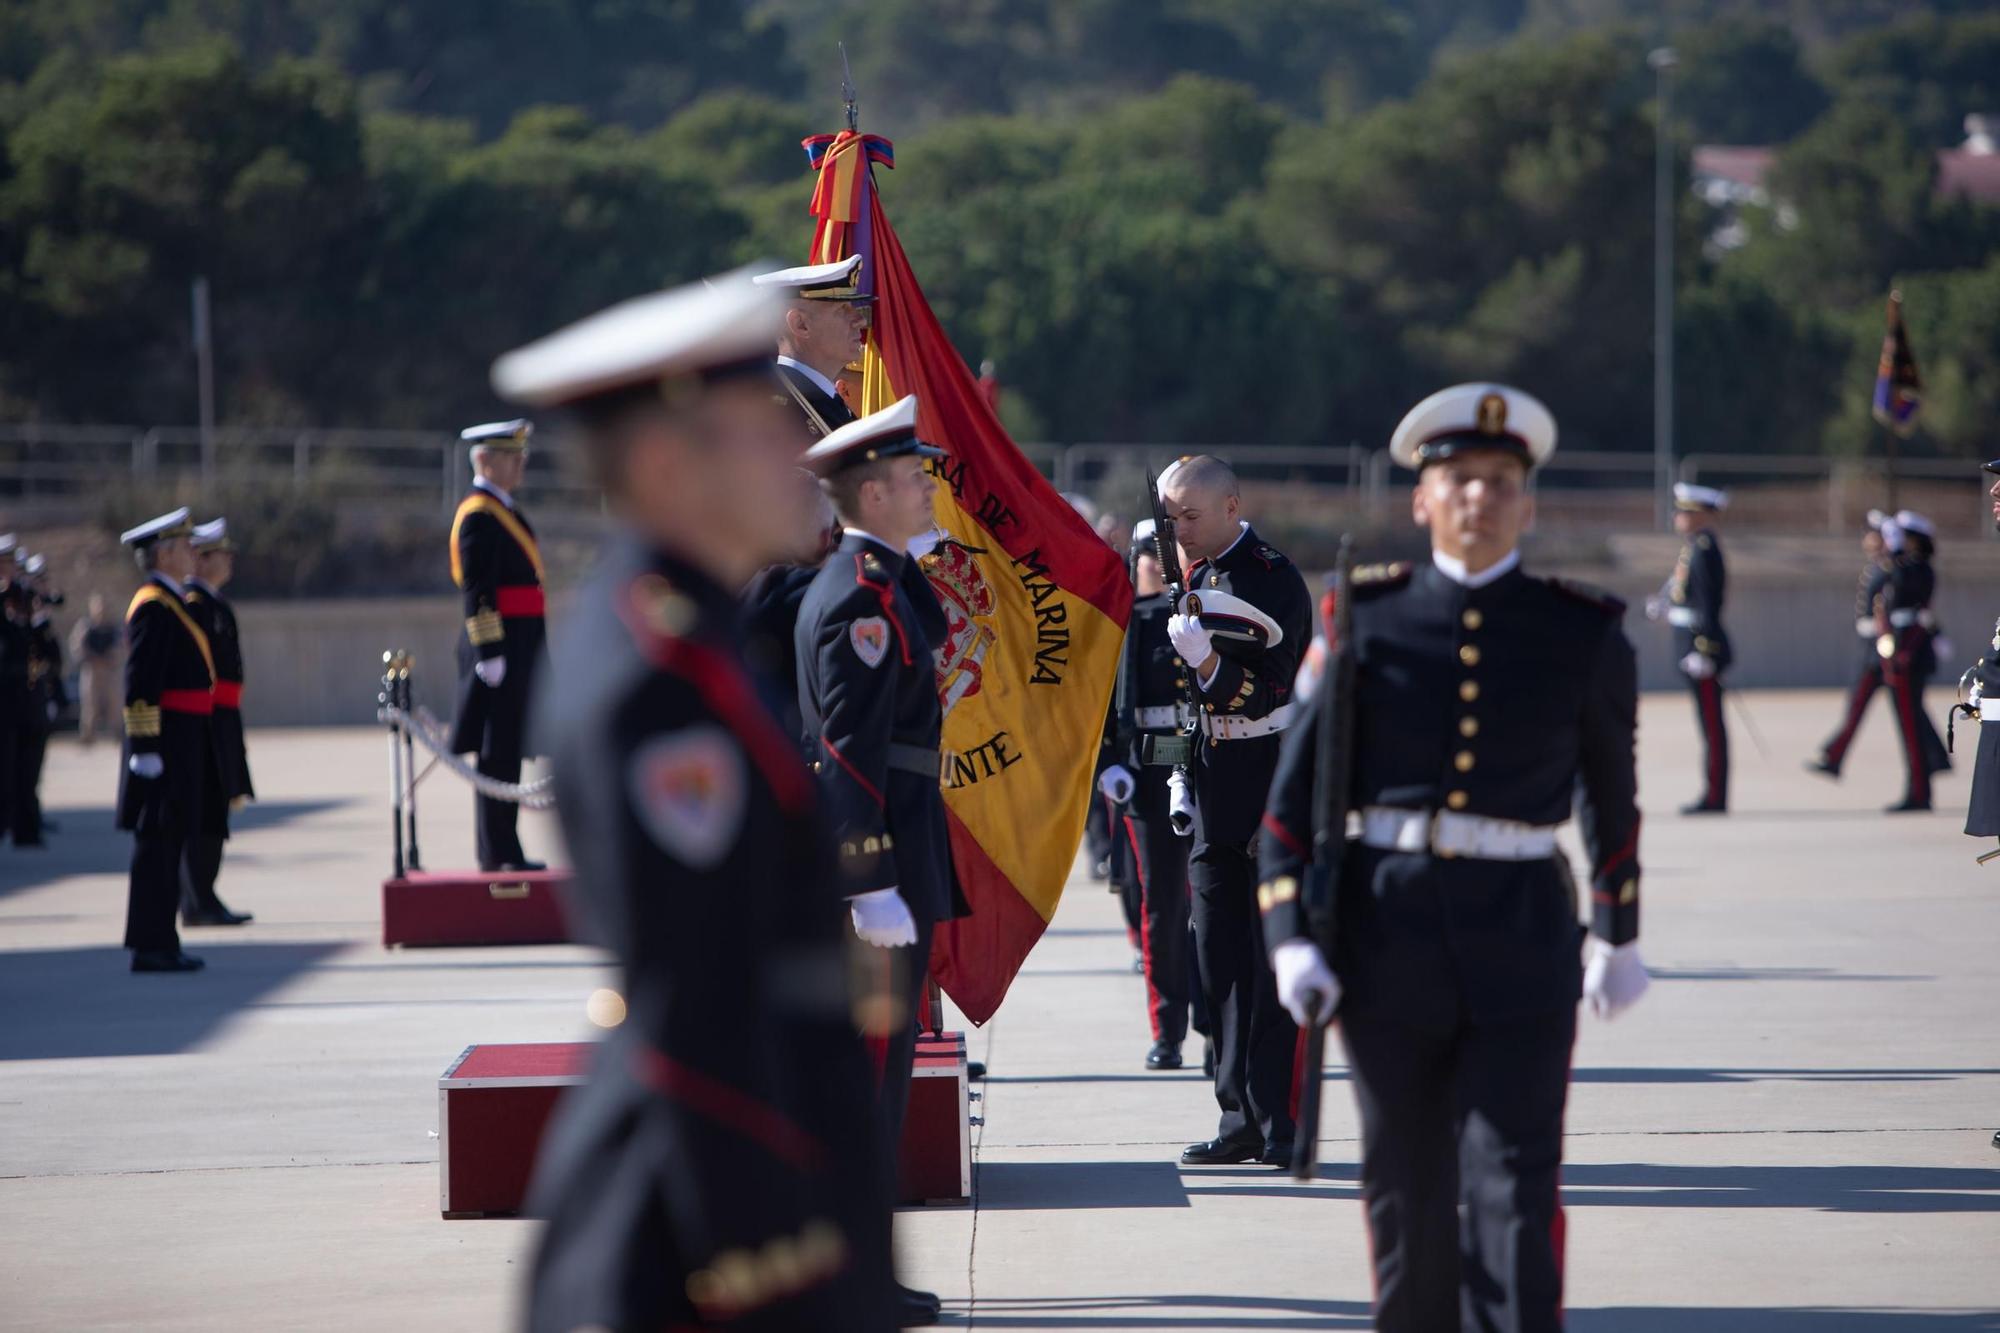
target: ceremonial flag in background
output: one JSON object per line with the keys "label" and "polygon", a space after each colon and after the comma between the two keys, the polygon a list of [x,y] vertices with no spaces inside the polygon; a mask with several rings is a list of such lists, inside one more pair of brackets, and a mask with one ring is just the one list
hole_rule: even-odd
{"label": "ceremonial flag in background", "polygon": [[1921,402],[1921,381],[1904,324],[1900,292],[1892,291],[1888,299],[1886,314],[1887,327],[1879,363],[1873,403],[1873,414],[1879,422],[1899,436],[1907,437],[1914,431]]}
{"label": "ceremonial flag in background", "polygon": [[1014,445],[929,307],[873,189],[871,166],[894,166],[889,142],[850,130],[804,141],[810,164],[819,174],[811,209],[817,221],[810,262],[831,262],[861,253],[861,290],[874,296],[858,412],[874,412],[913,392],[919,397],[919,434],[949,452],[931,465],[939,482],[936,515],[948,537],[922,564],[947,614],[948,637],[937,649],[938,686],[944,707],[944,783],[954,862],[973,915],[938,927],[930,969],[973,1023],[989,1019],[1054,912],[1075,856],[1093,791],[1095,764],[1133,595],[1122,555],[1105,544]]}

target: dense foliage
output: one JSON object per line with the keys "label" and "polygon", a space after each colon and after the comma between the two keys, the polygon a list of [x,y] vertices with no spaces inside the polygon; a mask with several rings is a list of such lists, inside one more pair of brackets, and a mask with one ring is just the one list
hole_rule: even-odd
{"label": "dense foliage", "polygon": [[482,0],[21,0],[0,10],[0,419],[180,422],[194,415],[187,293],[198,274],[213,284],[222,416],[233,422],[442,427],[493,411],[484,371],[494,353],[609,301],[765,254],[797,258],[809,234],[801,135],[837,127],[844,39],[867,127],[898,139],[883,193],[933,301],[968,358],[997,360],[1017,433],[1055,440],[1379,442],[1403,405],[1448,378],[1507,376],[1551,398],[1573,445],[1613,449],[1650,445],[1654,97],[1646,50],[1668,39],[1681,52],[1671,126],[1681,184],[1695,142],[1779,145],[1771,204],[1743,209],[1740,246],[1709,245],[1724,219],[1683,190],[1677,216],[1681,444],[1691,450],[1857,451],[1869,441],[1866,400],[1884,290],[1900,283],[1931,396],[1917,450],[1991,455],[2000,391],[2000,209],[1938,195],[1934,153],[1957,144],[1967,112],[2000,112],[2000,6],[1879,0],[1677,0],[1534,0]]}

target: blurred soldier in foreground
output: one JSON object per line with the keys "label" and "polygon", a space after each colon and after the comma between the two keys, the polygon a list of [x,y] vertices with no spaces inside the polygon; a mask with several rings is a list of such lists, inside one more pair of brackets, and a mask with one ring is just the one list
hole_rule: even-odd
{"label": "blurred soldier in foreground", "polygon": [[[1579,992],[1599,1016],[1612,1017],[1641,996],[1648,981],[1637,951],[1636,667],[1615,598],[1521,571],[1517,543],[1532,515],[1528,473],[1554,450],[1555,423],[1540,401],[1507,386],[1474,383],[1443,390],[1412,409],[1394,434],[1392,458],[1419,473],[1412,511],[1432,537],[1429,563],[1362,567],[1339,595],[1351,599],[1354,666],[1349,802],[1362,831],[1338,859],[1332,960],[1311,937],[1302,888],[1312,856],[1318,717],[1336,691],[1330,674],[1288,735],[1264,826],[1259,899],[1281,999],[1300,1021],[1337,1013],[1363,1129],[1362,1185],[1376,1273],[1376,1327],[1386,1333],[1468,1330],[1551,1333],[1561,1328],[1563,1222],[1558,1193],[1563,1120]],[[1575,884],[1555,840],[1575,801],[1591,863],[1591,936],[1583,964]]]}
{"label": "blurred soldier in foreground", "polygon": [[126,616],[127,650],[125,669],[125,763],[121,766],[117,825],[134,833],[125,940],[135,972],[182,972],[200,970],[203,960],[182,951],[174,924],[187,841],[201,829],[207,784],[214,761],[212,718],[216,673],[209,639],[184,604],[184,588],[195,567],[188,510],[182,508],[124,532],[120,541],[133,549],[146,579],[133,598]]}
{"label": "blurred soldier in foreground", "polygon": [[195,552],[195,571],[187,581],[186,600],[190,613],[209,638],[216,672],[213,722],[214,758],[204,786],[204,812],[200,828],[189,837],[185,859],[180,910],[184,926],[234,926],[249,923],[253,914],[233,911],[217,896],[215,886],[222,862],[230,812],[253,795],[250,785],[241,712],[243,657],[234,611],[221,592],[233,577],[235,544],[228,534],[225,518],[195,526],[190,543]]}
{"label": "blurred soldier in foreground", "polygon": [[[918,1004],[927,977],[934,924],[965,913],[954,872],[940,779],[942,714],[932,647],[943,633],[942,613],[913,551],[935,545],[934,480],[926,464],[944,454],[917,436],[917,399],[913,396],[829,434],[806,452],[805,461],[820,477],[844,530],[841,543],[816,576],[801,607],[796,633],[799,705],[839,845],[840,882],[858,939],[881,950],[893,1011],[886,1024],[879,1111],[885,1142],[900,1145],[914,1055]],[[939,1303],[933,1294],[902,1288],[900,1318],[907,1326],[935,1321]]]}
{"label": "blurred soldier in foreground", "polygon": [[754,282],[788,298],[778,342],[775,371],[783,399],[802,415],[811,438],[820,439],[856,418],[838,389],[843,370],[860,358],[866,322],[857,281],[863,257],[856,255],[843,261],[785,269],[761,275]]}
{"label": "blurred soldier in foreground", "polygon": [[[451,576],[464,595],[465,631],[457,649],[461,678],[451,750],[456,753],[477,752],[477,772],[504,783],[518,783],[526,751],[526,720],[534,677],[545,652],[544,572],[537,541],[514,496],[525,473],[532,422],[522,419],[475,426],[462,432],[476,477],[454,516],[450,542]],[[524,855],[517,832],[519,806],[514,802],[476,794],[476,853],[481,871],[543,869]]]}
{"label": "blurred soldier in foreground", "polygon": [[45,832],[54,831],[54,824],[44,818],[39,793],[48,740],[68,696],[63,680],[62,646],[53,626],[50,607],[62,605],[63,597],[49,585],[45,556],[36,553],[21,560],[21,576],[7,594],[7,614],[16,620],[23,635],[26,659],[25,702],[17,760],[11,821],[16,847],[43,847]]}
{"label": "blurred soldier in foreground", "polygon": [[619,533],[577,598],[538,701],[537,728],[550,759],[582,926],[616,954],[622,975],[590,1082],[563,1102],[540,1157],[529,1211],[548,1220],[533,1267],[527,1326],[550,1333],[589,1329],[885,1330],[892,1327],[887,1170],[847,983],[842,906],[812,778],[741,658],[735,590],[798,539],[792,506],[800,433],[769,392],[769,338],[778,313],[770,294],[728,278],[624,303],[499,359],[492,376],[502,396],[539,408],[572,407]]}
{"label": "blurred soldier in foreground", "polygon": [[5,606],[18,595],[20,552],[15,534],[0,535],[0,836],[12,831],[9,813],[14,809],[16,776],[27,713],[27,684],[28,638],[26,625],[6,613]]}
{"label": "blurred soldier in foreground", "polygon": [[1857,583],[1854,614],[1857,640],[1857,674],[1849,692],[1841,726],[1823,746],[1819,758],[1806,763],[1807,770],[1838,780],[1849,748],[1852,744],[1870,701],[1883,683],[1882,660],[1877,648],[1877,601],[1888,579],[1892,561],[1884,542],[1883,527],[1890,517],[1879,510],[1870,510],[1861,543],[1865,561]]}
{"label": "blurred soldier in foreground", "polygon": [[1929,811],[1932,807],[1931,776],[1951,767],[1943,744],[1924,709],[1923,689],[1938,665],[1937,622],[1930,607],[1936,591],[1934,527],[1924,515],[1903,509],[1885,524],[1885,538],[1891,546],[1892,564],[1877,603],[1878,651],[1881,655],[1883,679],[1894,705],[1905,768],[1905,791],[1900,802],[1887,808],[1888,813]]}
{"label": "blurred soldier in foreground", "polygon": [[1724,717],[1722,676],[1734,659],[1721,620],[1726,581],[1722,550],[1714,528],[1716,516],[1728,506],[1727,493],[1712,488],[1681,483],[1674,486],[1675,528],[1685,539],[1674,571],[1659,596],[1648,601],[1648,618],[1665,619],[1672,628],[1677,667],[1689,683],[1704,747],[1704,789],[1700,798],[1680,809],[1686,815],[1727,813],[1730,765],[1728,739]]}
{"label": "blurred soldier in foreground", "polygon": [[1188,722],[1187,666],[1174,650],[1166,625],[1174,611],[1154,549],[1154,521],[1148,518],[1135,527],[1130,537],[1135,596],[1114,698],[1109,761],[1098,780],[1101,794],[1122,809],[1122,833],[1130,845],[1140,893],[1139,916],[1142,960],[1153,1043],[1143,1062],[1149,1070],[1179,1070],[1189,1022],[1190,942],[1188,890],[1188,840],[1174,829],[1170,818],[1168,781],[1172,765],[1150,759],[1154,742],[1181,737]]}
{"label": "blurred soldier in foreground", "polygon": [[88,600],[86,614],[73,625],[69,652],[78,665],[80,686],[79,737],[81,744],[87,747],[93,743],[100,731],[110,731],[117,707],[117,656],[122,637],[119,626],[109,618],[104,597],[93,593]]}
{"label": "blurred soldier in foreground", "polygon": [[1159,478],[1158,492],[1187,568],[1184,600],[1167,622],[1167,634],[1199,696],[1201,715],[1194,760],[1187,765],[1194,797],[1189,875],[1195,952],[1216,1055],[1215,1096],[1221,1113],[1215,1138],[1183,1150],[1182,1164],[1211,1165],[1256,1161],[1275,1166],[1289,1166],[1295,1133],[1292,1105],[1297,1029],[1276,999],[1271,970],[1260,946],[1255,894],[1258,824],[1292,710],[1290,690],[1311,631],[1310,595],[1298,570],[1241,518],[1237,477],[1225,462],[1212,456],[1182,459]]}
{"label": "blurred soldier in foreground", "polygon": [[[1996,620],[1991,641],[1974,666],[1966,671],[1960,681],[1960,709],[1979,719],[1978,740],[1964,834],[1980,838],[2000,837],[2000,620]],[[1982,472],[1993,479],[1988,488],[1991,515],[1995,528],[2000,530],[2000,458],[1984,464]],[[1993,1148],[2000,1149],[2000,1131],[1991,1140]],[[2000,854],[1998,850],[1986,853],[1981,862]]]}

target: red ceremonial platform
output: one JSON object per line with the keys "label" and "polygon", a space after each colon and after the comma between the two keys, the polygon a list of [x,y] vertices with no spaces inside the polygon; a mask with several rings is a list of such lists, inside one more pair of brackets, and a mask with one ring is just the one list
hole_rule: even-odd
{"label": "red ceremonial platform", "polygon": [[[584,1082],[594,1043],[477,1044],[464,1051],[439,1080],[440,1207],[445,1219],[517,1215],[522,1209],[540,1141],[563,1088]],[[970,1102],[965,1036],[961,1031],[919,1035],[900,1157],[899,1203],[949,1205],[969,1201],[971,1187]]]}

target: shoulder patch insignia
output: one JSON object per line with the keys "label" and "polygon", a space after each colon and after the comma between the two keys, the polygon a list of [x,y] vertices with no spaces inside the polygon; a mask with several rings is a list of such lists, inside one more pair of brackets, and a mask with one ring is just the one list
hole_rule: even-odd
{"label": "shoulder patch insignia", "polygon": [[882,577],[886,572],[885,568],[878,556],[871,551],[864,553],[862,557],[862,569],[865,574],[872,577]]}
{"label": "shoulder patch insignia", "polygon": [[1413,573],[1414,567],[1408,560],[1355,566],[1350,575],[1353,586],[1358,589],[1391,587],[1408,580]]}
{"label": "shoulder patch insignia", "polygon": [[628,764],[627,780],[630,802],[643,827],[661,848],[694,870],[707,870],[719,865],[735,842],[747,807],[746,777],[742,756],[733,739],[719,726],[709,722],[647,740],[634,752]]}
{"label": "shoulder patch insignia", "polygon": [[890,638],[890,633],[886,620],[878,615],[856,619],[849,628],[849,642],[855,653],[865,665],[871,668],[878,667],[887,655]]}
{"label": "shoulder patch insignia", "polygon": [[696,616],[696,609],[691,601],[675,589],[669,580],[659,574],[649,573],[638,577],[631,586],[631,603],[648,629],[664,637],[677,638],[685,636],[693,626]]}
{"label": "shoulder patch insignia", "polygon": [[1626,608],[1626,602],[1615,595],[1587,583],[1566,578],[1552,576],[1544,580],[1551,588],[1572,598],[1594,606],[1608,614],[1622,614]]}

